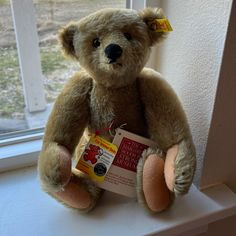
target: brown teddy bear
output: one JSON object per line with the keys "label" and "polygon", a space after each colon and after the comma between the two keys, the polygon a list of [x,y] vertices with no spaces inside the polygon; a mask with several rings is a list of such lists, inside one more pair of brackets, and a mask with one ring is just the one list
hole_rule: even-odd
{"label": "brown teddy bear", "polygon": [[[159,212],[167,208],[170,204],[174,195],[179,195],[187,193],[192,182],[196,164],[195,151],[186,117],[178,98],[171,88],[158,72],[144,67],[149,57],[151,47],[165,37],[165,33],[157,31],[151,22],[156,19],[165,18],[160,10],[147,8],[139,12],[125,9],[107,9],[101,10],[82,19],[77,23],[71,23],[60,32],[60,42],[66,55],[80,62],[81,70],[71,78],[57,99],[47,124],[44,137],[42,150],[39,159],[38,166],[39,174],[43,189],[56,199],[68,206],[87,212],[93,208],[102,192],[100,188],[83,173],[76,173],[72,171],[72,158],[85,130],[90,134],[109,126],[113,120],[113,126],[118,127],[126,122],[125,130],[150,139],[156,143],[156,148],[149,148],[144,151],[137,168],[137,199],[151,212]],[[103,132],[102,137],[112,142],[112,137],[109,132]]]}

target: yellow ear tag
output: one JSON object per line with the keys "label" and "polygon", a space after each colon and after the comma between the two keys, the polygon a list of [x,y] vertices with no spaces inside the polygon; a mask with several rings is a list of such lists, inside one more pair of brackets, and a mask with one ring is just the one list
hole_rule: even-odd
{"label": "yellow ear tag", "polygon": [[148,25],[151,29],[152,30],[156,32],[168,32],[173,31],[173,30],[168,19],[164,18],[165,19],[156,19],[148,22]]}

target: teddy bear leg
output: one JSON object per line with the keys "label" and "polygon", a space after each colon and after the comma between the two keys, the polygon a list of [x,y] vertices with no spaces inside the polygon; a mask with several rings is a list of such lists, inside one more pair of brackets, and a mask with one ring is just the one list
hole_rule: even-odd
{"label": "teddy bear leg", "polygon": [[64,186],[63,190],[56,192],[47,192],[55,199],[69,207],[79,210],[83,212],[87,212],[93,209],[96,204],[96,203],[102,192],[100,188],[96,187],[94,183],[93,183],[81,173],[80,175],[76,174],[72,174],[71,178],[69,182],[66,186]]}
{"label": "teddy bear leg", "polygon": [[154,213],[156,212],[160,212],[166,209],[170,205],[171,201],[171,194],[165,182],[164,173],[164,161],[161,156],[155,153],[148,154],[148,150],[147,152],[139,162],[137,172],[137,189],[138,199],[140,203],[147,207],[148,210]]}

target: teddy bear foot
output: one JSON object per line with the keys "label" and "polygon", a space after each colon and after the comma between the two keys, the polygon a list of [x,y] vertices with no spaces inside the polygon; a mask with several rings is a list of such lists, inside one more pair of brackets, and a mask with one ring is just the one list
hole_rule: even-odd
{"label": "teddy bear foot", "polygon": [[165,182],[164,173],[164,160],[157,154],[152,154],[144,158],[140,161],[138,168],[138,183],[140,189],[138,189],[138,199],[140,203],[145,205],[149,211],[154,212],[152,213],[160,212],[166,209],[170,205],[171,201],[171,194]]}
{"label": "teddy bear foot", "polygon": [[101,190],[92,183],[90,183],[89,179],[84,178],[84,176],[78,176],[74,174],[72,174],[72,176],[68,184],[61,190],[57,192],[48,192],[51,196],[60,202],[69,207],[72,208],[79,210],[83,212],[88,212],[93,209],[97,201],[101,194]]}

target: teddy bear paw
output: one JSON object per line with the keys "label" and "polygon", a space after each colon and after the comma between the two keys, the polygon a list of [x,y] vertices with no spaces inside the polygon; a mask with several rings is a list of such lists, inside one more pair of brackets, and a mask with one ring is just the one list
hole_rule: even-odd
{"label": "teddy bear paw", "polygon": [[39,175],[42,185],[43,188],[48,191],[54,191],[56,192],[62,190],[65,185],[69,182],[71,175],[71,157],[69,152],[65,147],[57,145],[56,143],[50,143],[46,149],[46,150],[42,151],[40,155],[38,168],[39,170]]}

